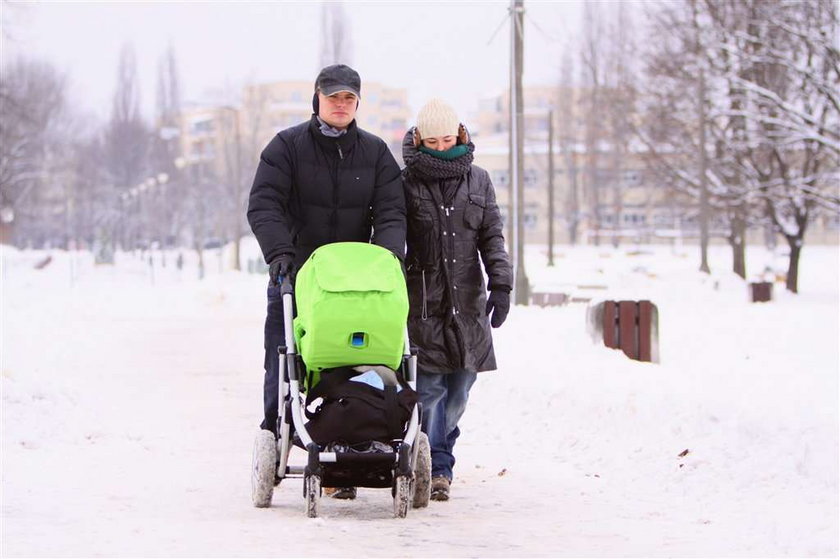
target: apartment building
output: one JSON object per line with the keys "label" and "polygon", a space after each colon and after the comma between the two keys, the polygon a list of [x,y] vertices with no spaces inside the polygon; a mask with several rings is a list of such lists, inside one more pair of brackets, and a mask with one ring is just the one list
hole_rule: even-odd
{"label": "apartment building", "polygon": [[[621,150],[616,150],[604,141],[596,141],[594,150],[587,150],[585,143],[585,120],[579,107],[586,90],[555,87],[525,87],[523,91],[524,110],[523,215],[526,243],[547,243],[550,219],[554,220],[554,240],[559,243],[578,242],[607,244],[613,242],[669,242],[675,239],[699,237],[698,212],[696,201],[678,193],[659,177],[648,170],[648,151],[637,142],[631,141]],[[482,99],[477,113],[467,122],[476,144],[475,163],[489,171],[502,213],[506,217],[510,209],[509,110],[509,95],[507,91],[499,95]],[[809,242],[837,244],[840,233],[840,216],[824,215],[815,218],[808,234]],[[553,123],[553,215],[549,217],[549,114]],[[714,217],[709,227],[714,241],[723,240],[728,226]],[[774,235],[760,227],[748,231],[749,242],[763,242]]]}
{"label": "apartment building", "polygon": [[[308,120],[312,113],[313,84],[309,81],[283,81],[251,85],[244,88],[238,105],[223,106],[210,104],[188,107],[180,113],[180,145],[185,163],[192,166],[200,164],[204,171],[220,178],[230,174],[230,164],[238,156],[244,164],[255,163],[262,148],[281,130]],[[362,91],[362,100],[357,116],[358,126],[384,139],[397,159],[401,161],[401,142],[406,130],[410,116],[406,89],[389,87],[375,82],[365,82]]]}
{"label": "apartment building", "polygon": [[[251,123],[252,128],[258,131],[256,135],[266,143],[278,131],[309,119],[312,113],[313,86],[311,82],[297,82],[288,81],[260,84],[247,87],[243,93],[243,103],[244,121]],[[361,128],[382,138],[388,145],[395,157],[400,158],[402,137],[405,133],[410,115],[407,98],[407,90],[403,88],[392,88],[376,82],[364,82],[361,93],[362,98],[357,115],[357,123]]]}

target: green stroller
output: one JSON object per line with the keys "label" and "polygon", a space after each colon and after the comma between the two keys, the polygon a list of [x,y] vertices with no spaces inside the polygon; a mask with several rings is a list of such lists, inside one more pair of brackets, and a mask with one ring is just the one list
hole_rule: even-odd
{"label": "green stroller", "polygon": [[[254,506],[269,507],[275,486],[287,478],[302,478],[306,516],[318,517],[322,487],[391,487],[395,517],[404,518],[410,508],[426,507],[430,498],[431,462],[428,438],[420,429],[421,409],[415,398],[410,398],[416,388],[416,351],[410,348],[407,328],[408,300],[404,278],[399,261],[389,250],[367,243],[348,242],[325,245],[315,250],[297,275],[294,289],[287,277],[281,282],[286,344],[277,348],[279,355],[279,415],[276,436],[269,430],[259,431],[254,446],[251,481]],[[389,430],[377,429],[379,422],[353,417],[354,410],[384,417]],[[305,465],[291,465],[289,458],[295,446],[306,451]],[[344,387],[355,394],[364,391],[364,398],[335,397]],[[374,385],[361,388],[359,379]],[[365,403],[381,403],[381,410]]]}

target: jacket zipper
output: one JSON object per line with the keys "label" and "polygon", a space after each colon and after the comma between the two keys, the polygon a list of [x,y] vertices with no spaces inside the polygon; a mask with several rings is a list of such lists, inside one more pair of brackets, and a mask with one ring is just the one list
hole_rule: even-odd
{"label": "jacket zipper", "polygon": [[337,152],[340,160],[335,162],[332,173],[333,189],[333,211],[330,218],[330,238],[334,243],[337,239],[337,212],[339,193],[339,162],[344,159],[343,152],[339,143],[336,141]]}

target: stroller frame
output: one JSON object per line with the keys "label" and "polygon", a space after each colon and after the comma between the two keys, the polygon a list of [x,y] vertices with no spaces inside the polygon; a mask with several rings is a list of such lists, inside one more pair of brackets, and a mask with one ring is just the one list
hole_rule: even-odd
{"label": "stroller frame", "polygon": [[[430,494],[431,462],[428,438],[420,429],[421,404],[415,404],[403,438],[394,444],[395,452],[358,453],[326,451],[312,439],[306,429],[301,387],[306,371],[302,358],[297,352],[293,327],[294,292],[291,280],[285,276],[281,282],[281,293],[285,331],[285,345],[278,346],[279,384],[279,409],[276,440],[271,431],[261,430],[255,443],[252,473],[252,496],[255,506],[266,507],[270,505],[273,488],[286,478],[303,478],[303,493],[306,503],[306,515],[311,518],[318,517],[323,482],[336,483],[332,472],[340,472],[344,469],[363,473],[366,468],[377,468],[379,481],[373,484],[365,484],[363,480],[359,485],[373,487],[387,487],[387,482],[391,483],[395,517],[404,518],[410,507],[419,508],[428,504]],[[409,386],[416,390],[417,350],[411,347],[406,325],[404,332],[404,350],[400,369]],[[300,444],[307,452],[306,466],[288,465],[294,435],[298,437]],[[358,482],[359,475],[350,477]]]}

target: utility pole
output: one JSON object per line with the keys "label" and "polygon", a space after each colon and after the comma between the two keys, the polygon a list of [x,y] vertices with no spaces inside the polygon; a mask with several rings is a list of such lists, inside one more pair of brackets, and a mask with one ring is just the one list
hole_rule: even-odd
{"label": "utility pole", "polygon": [[548,266],[554,266],[553,252],[554,246],[554,154],[553,145],[554,141],[553,124],[553,109],[548,111],[548,206]]}
{"label": "utility pole", "polygon": [[707,173],[708,166],[706,148],[706,116],[705,93],[705,81],[704,70],[701,68],[699,72],[698,89],[698,105],[700,132],[699,136],[700,150],[700,213],[699,217],[701,252],[701,260],[700,271],[709,274],[710,270],[708,262],[708,254],[709,233],[708,229],[709,211]]}
{"label": "utility pole", "polygon": [[697,97],[698,109],[700,163],[699,167],[700,181],[699,217],[701,256],[700,272],[710,273],[707,254],[708,250],[709,234],[708,229],[709,211],[707,173],[708,166],[706,148],[706,105],[705,101],[706,93],[704,66],[702,58],[703,52],[701,45],[696,0],[692,0],[693,21],[695,33],[696,62],[699,66],[697,87],[698,87]]}
{"label": "utility pole", "polygon": [[530,297],[528,280],[524,269],[524,236],[523,219],[524,195],[522,182],[523,160],[524,155],[523,144],[524,134],[522,84],[524,13],[523,0],[511,0],[511,103],[511,154],[513,159],[511,167],[511,191],[513,199],[514,238],[512,244],[514,252],[513,262],[514,274],[514,303],[518,305],[528,305]]}

